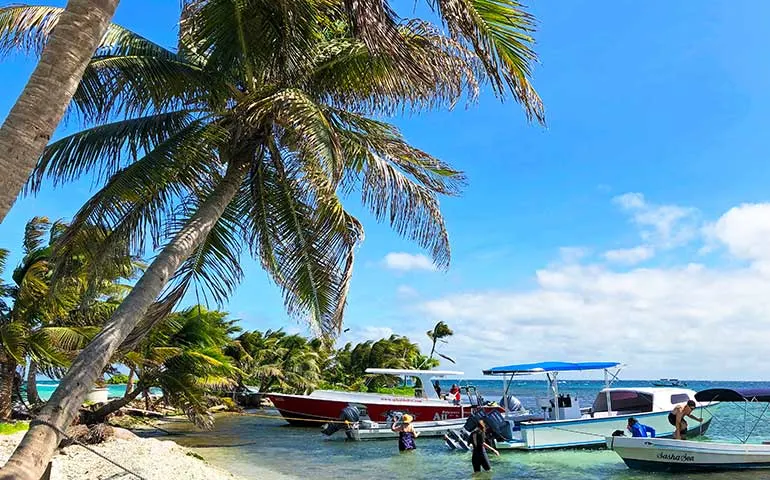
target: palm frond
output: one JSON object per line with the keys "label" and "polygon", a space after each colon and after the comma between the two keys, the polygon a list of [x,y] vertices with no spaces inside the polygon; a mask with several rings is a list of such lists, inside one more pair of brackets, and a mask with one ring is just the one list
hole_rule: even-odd
{"label": "palm frond", "polygon": [[51,222],[45,217],[40,217],[36,216],[26,223],[23,244],[25,255],[29,255],[41,248],[43,244],[43,238],[51,226]]}
{"label": "palm frond", "polygon": [[128,163],[136,160],[142,154],[153,150],[183,132],[194,123],[198,126],[200,121],[194,119],[189,112],[183,110],[128,119],[101,125],[81,131],[58,140],[47,146],[38,163],[28,184],[28,190],[36,193],[41,189],[45,179],[50,178],[55,186],[64,183],[73,181],[87,174],[95,174],[94,183],[101,183],[111,177]]}
{"label": "palm frond", "polygon": [[[20,50],[40,55],[57,23],[64,9],[55,7],[24,5],[14,5],[0,8],[0,55],[5,55],[11,52]],[[125,28],[111,24],[97,49],[97,53],[110,52],[114,54],[131,55],[149,54],[174,56],[169,51]]]}
{"label": "palm frond", "polygon": [[45,337],[45,340],[57,348],[67,351],[79,350],[85,347],[95,335],[99,333],[102,327],[96,326],[81,326],[77,327],[69,326],[47,326],[39,329],[40,334]]}
{"label": "palm frond", "polygon": [[102,123],[116,116],[130,117],[143,116],[149,113],[160,113],[183,108],[191,108],[205,101],[223,107],[230,90],[227,85],[221,84],[221,79],[202,71],[200,67],[181,57],[125,55],[101,55],[93,58],[88,65],[73,97],[72,108],[81,114],[86,122]]}
{"label": "palm frond", "polygon": [[[214,145],[221,140],[222,132],[216,126],[194,121],[177,132],[148,152],[143,157],[121,170],[81,208],[73,220],[63,243],[65,244],[86,225],[106,225],[110,230],[110,238],[117,242],[127,239],[132,251],[143,251],[147,236],[151,239],[155,248],[164,241],[169,224],[174,222],[174,201],[183,199],[209,181],[211,164],[214,157]],[[92,251],[92,259],[96,262],[102,252]],[[102,246],[106,248],[112,246],[113,242],[107,241]]]}
{"label": "palm frond", "polygon": [[319,104],[301,90],[292,88],[280,90],[251,102],[245,101],[240,106],[244,112],[245,120],[256,128],[268,125],[283,129],[284,137],[283,141],[292,144],[294,152],[301,152],[305,161],[318,166],[325,174],[332,186],[340,180],[344,166],[341,157],[339,140],[336,136],[324,111]]}
{"label": "palm frond", "polygon": [[[185,291],[189,285],[194,285],[197,290],[200,286],[205,302],[209,293],[217,304],[222,305],[242,279],[243,272],[240,266],[240,258],[242,247],[241,240],[243,236],[238,210],[235,204],[231,203],[225,210],[223,214],[193,253],[176,272],[171,283],[177,285],[183,284]],[[190,215],[184,215],[178,222],[178,229],[185,225]],[[195,204],[190,206],[190,211],[194,212],[199,205]]]}
{"label": "palm frond", "polygon": [[308,183],[297,182],[296,173],[301,167],[295,162],[286,164],[278,148],[271,144],[269,158],[253,169],[247,182],[249,199],[242,204],[246,206],[243,217],[248,219],[248,237],[253,253],[261,259],[263,266],[283,290],[285,303],[292,314],[301,316],[308,313],[311,326],[327,333],[337,331],[347,290],[348,271],[342,272],[343,265],[352,265],[351,251],[362,236],[360,224],[341,207],[335,197],[315,196]]}
{"label": "palm frond", "polygon": [[398,59],[381,51],[373,51],[361,40],[344,37],[331,39],[318,45],[313,60],[314,65],[307,88],[328,96],[333,105],[354,110],[392,114],[407,108],[411,111],[427,110],[443,106],[451,108],[465,95],[471,103],[478,95],[480,82],[485,78],[485,71],[475,55],[460,42],[445,36],[429,23],[419,20],[411,20],[399,28],[405,46],[413,62],[420,65],[419,73],[404,67]]}
{"label": "palm frond", "polygon": [[317,13],[315,2],[302,1],[294,2],[259,0],[219,0],[189,1],[185,0],[183,8],[183,20],[180,27],[181,42],[185,49],[205,55],[207,70],[231,73],[246,91],[252,91],[254,86],[263,84],[269,79],[286,78],[306,63],[309,43],[313,37]]}
{"label": "palm frond", "polygon": [[528,117],[544,124],[545,116],[542,101],[529,80],[531,76],[531,65],[537,61],[537,56],[532,48],[534,41],[532,34],[535,29],[535,19],[518,0],[433,0],[433,4],[438,11],[453,38],[465,39],[470,43],[481,60],[496,92],[503,97],[508,89],[524,108]]}
{"label": "palm frond", "polygon": [[439,207],[438,194],[455,195],[464,183],[464,176],[444,163],[422,151],[409,145],[394,127],[349,113],[337,116],[338,135],[341,139],[351,178],[347,179],[348,184],[354,181],[361,183],[362,200],[378,220],[388,220],[395,231],[414,241],[430,251],[435,263],[442,268],[446,268],[450,260],[450,251],[447,231]]}
{"label": "palm frond", "polygon": [[20,364],[24,364],[26,360],[27,344],[27,331],[21,323],[17,322],[2,322],[0,325],[0,346],[5,354],[9,356]]}

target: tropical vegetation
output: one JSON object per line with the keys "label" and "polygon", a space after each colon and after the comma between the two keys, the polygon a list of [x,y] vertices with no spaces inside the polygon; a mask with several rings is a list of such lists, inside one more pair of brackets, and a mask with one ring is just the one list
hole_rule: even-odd
{"label": "tropical vegetation", "polygon": [[210,426],[211,418],[208,409],[213,391],[235,385],[238,371],[232,358],[225,354],[225,349],[233,342],[231,335],[240,330],[233,321],[227,319],[225,312],[209,311],[201,304],[167,316],[154,326],[146,337],[131,350],[121,354],[116,360],[131,370],[129,376],[134,379],[127,387],[124,397],[111,401],[89,415],[88,421],[99,421],[143,394],[146,409],[152,409],[149,391],[155,387],[162,392],[161,400],[165,405],[182,411],[199,426]]}
{"label": "tropical vegetation", "polygon": [[[143,251],[146,241],[161,251],[92,342],[79,355],[39,418],[62,429],[72,420],[84,396],[119,350],[134,348],[168,314],[192,286],[221,304],[243,275],[239,263],[242,246],[255,256],[283,291],[288,310],[307,319],[324,339],[340,330],[356,247],[363,237],[362,225],[342,206],[341,198],[357,193],[378,220],[388,220],[394,229],[429,250],[438,266],[447,267],[450,255],[447,234],[439,209],[438,196],[458,194],[463,174],[407,143],[395,127],[381,120],[382,115],[451,106],[464,99],[473,100],[485,81],[502,97],[508,92],[524,104],[529,115],[542,119],[542,107],[527,78],[534,55],[530,49],[532,18],[513,0],[445,0],[434,4],[449,34],[422,20],[397,19],[385,3],[318,0],[287,2],[199,0],[184,2],[177,49],[173,52],[117,26],[110,27],[84,72],[71,105],[88,128],[47,146],[28,185],[37,192],[49,178],[55,185],[91,174],[102,187],[75,217],[62,242],[67,246],[87,225],[96,224],[110,231],[105,245],[87,250],[88,261],[98,266],[112,246],[126,241],[134,252]],[[60,9],[21,6],[0,9],[0,44],[42,49],[63,13]],[[44,423],[37,423],[9,463],[8,474],[36,475],[55,447],[56,434]]]}
{"label": "tropical vegetation", "polygon": [[[62,221],[50,222],[46,217],[36,217],[27,222],[22,249],[24,256],[12,273],[13,284],[0,284],[0,419],[10,418],[14,385],[18,385],[19,371],[28,365],[27,386],[27,401],[33,406],[41,402],[36,389],[36,373],[43,372],[53,377],[59,377],[75,356],[99,330],[101,325],[118,306],[127,288],[119,282],[131,279],[141,265],[128,255],[111,255],[111,260],[105,268],[95,271],[76,247],[71,249],[72,256],[65,261],[56,260],[56,245],[66,227]],[[85,242],[98,244],[107,233],[98,227],[88,227],[81,232],[78,244]],[[0,276],[6,266],[9,251],[0,249]]]}

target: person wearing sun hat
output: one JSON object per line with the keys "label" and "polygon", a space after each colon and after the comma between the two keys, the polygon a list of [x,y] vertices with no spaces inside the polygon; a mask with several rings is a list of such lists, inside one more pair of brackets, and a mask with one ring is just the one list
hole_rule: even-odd
{"label": "person wearing sun hat", "polygon": [[415,440],[419,433],[415,431],[412,425],[413,417],[409,414],[404,414],[402,417],[400,422],[396,422],[392,425],[391,430],[398,433],[398,446],[400,452],[414,450],[416,447]]}

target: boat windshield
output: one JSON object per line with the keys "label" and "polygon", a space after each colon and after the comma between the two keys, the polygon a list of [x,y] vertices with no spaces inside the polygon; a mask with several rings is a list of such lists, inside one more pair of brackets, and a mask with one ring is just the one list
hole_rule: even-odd
{"label": "boat windshield", "polygon": [[[634,413],[641,413],[653,411],[653,398],[651,394],[630,390],[612,390],[609,395],[613,412]],[[593,404],[592,412],[608,412],[606,391],[600,391]]]}

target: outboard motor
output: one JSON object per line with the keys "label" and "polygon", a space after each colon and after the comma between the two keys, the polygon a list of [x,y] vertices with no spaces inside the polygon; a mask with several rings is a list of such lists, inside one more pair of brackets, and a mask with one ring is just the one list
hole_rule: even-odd
{"label": "outboard motor", "polygon": [[510,394],[506,397],[502,397],[500,400],[500,405],[504,407],[507,411],[512,412],[517,412],[523,410],[523,407],[520,400],[516,397]]}
{"label": "outboard motor", "polygon": [[321,431],[325,435],[329,436],[340,430],[345,429],[346,436],[351,440],[358,440],[357,435],[356,436],[358,422],[360,421],[360,414],[356,406],[348,406],[343,408],[339,417],[340,422],[331,422],[324,424]]}
{"label": "outboard motor", "polygon": [[495,440],[502,441],[510,441],[513,437],[513,425],[511,421],[507,420],[497,411],[492,411],[487,414],[485,419],[488,429],[488,436]]}
{"label": "outboard motor", "polygon": [[477,428],[479,419],[487,419],[487,414],[482,410],[478,410],[480,411],[475,412],[468,417],[463,427],[464,431],[471,432]]}

